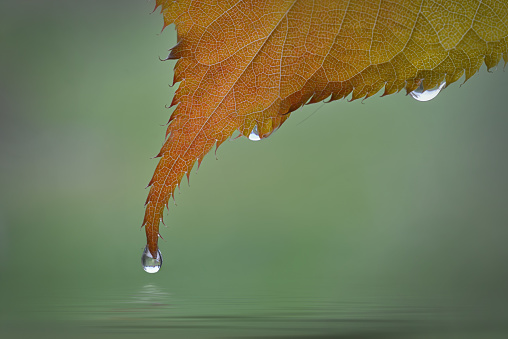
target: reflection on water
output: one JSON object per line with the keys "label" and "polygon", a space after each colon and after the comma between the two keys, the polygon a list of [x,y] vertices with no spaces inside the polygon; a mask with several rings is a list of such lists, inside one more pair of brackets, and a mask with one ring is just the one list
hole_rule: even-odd
{"label": "reflection on water", "polygon": [[410,308],[393,305],[362,301],[339,302],[318,298],[293,297],[289,298],[262,295],[238,298],[229,297],[189,296],[176,297],[160,286],[153,284],[146,284],[134,293],[95,303],[81,305],[74,311],[78,316],[76,320],[90,329],[122,334],[170,333],[177,337],[242,337],[247,336],[268,337],[300,336],[307,337],[337,337],[360,333],[363,337],[382,338],[389,334],[392,338],[397,333],[406,335],[412,332],[426,332],[436,323],[442,312],[434,308],[423,307],[417,308]]}
{"label": "reflection on water", "polygon": [[170,332],[176,335],[202,337],[241,336],[285,336],[304,335],[311,336],[354,332],[360,329],[364,332],[381,332],[414,328],[420,321],[415,320],[431,310],[409,310],[363,302],[333,302],[323,299],[291,298],[283,298],[272,296],[255,296],[248,298],[230,298],[205,296],[197,297],[186,296],[184,300],[175,297],[161,287],[154,284],[148,284],[124,300],[113,301],[111,307],[106,310],[99,308],[92,314],[97,315],[89,320],[89,326],[120,333]]}
{"label": "reflection on water", "polygon": [[139,291],[126,300],[124,301],[114,301],[114,304],[112,308],[106,310],[106,316],[100,316],[95,320],[102,321],[108,321],[125,320],[126,318],[125,314],[131,313],[134,316],[128,317],[131,321],[151,319],[157,316],[162,312],[166,312],[171,308],[170,299],[170,294],[153,284],[147,284]]}
{"label": "reflection on water", "polygon": [[94,337],[98,334],[121,338],[145,336],[179,338],[351,338],[368,338],[372,339],[393,338],[448,338],[461,334],[456,338],[504,338],[507,331],[499,326],[488,326],[478,321],[472,313],[469,317],[465,312],[450,308],[424,305],[413,302],[409,305],[393,300],[333,300],[324,297],[300,296],[285,297],[273,295],[256,295],[237,297],[223,295],[172,293],[167,289],[156,284],[151,283],[140,286],[134,291],[123,290],[105,291],[100,295],[82,297],[54,305],[49,314],[52,319],[46,318],[44,324],[53,324],[50,329],[39,330],[29,329],[19,326],[14,330],[23,337],[36,334],[39,338],[46,334],[50,337],[80,334],[82,338]]}

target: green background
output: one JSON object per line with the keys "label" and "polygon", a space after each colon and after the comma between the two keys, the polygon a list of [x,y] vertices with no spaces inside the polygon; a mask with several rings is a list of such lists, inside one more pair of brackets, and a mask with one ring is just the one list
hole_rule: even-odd
{"label": "green background", "polygon": [[[420,103],[401,93],[383,98],[309,105],[295,113],[271,138],[254,143],[243,137],[224,143],[216,153],[207,155],[198,172],[194,169],[188,186],[185,182],[166,216],[167,229],[161,231],[165,241],[159,241],[165,264],[157,275],[144,274],[139,261],[144,244],[144,230],[140,230],[148,184],[157,161],[150,159],[161,147],[170,111],[163,107],[170,102],[175,89],[170,87],[174,62],[160,62],[177,40],[172,25],[161,34],[162,18],[150,1],[4,1],[0,6],[0,327],[12,335],[25,333],[17,324],[35,323],[47,333],[61,333],[64,323],[73,331],[74,325],[110,334],[121,332],[123,324],[138,322],[154,328],[170,321],[169,316],[147,325],[158,302],[176,314],[215,314],[260,312],[268,319],[281,310],[307,310],[315,318],[311,304],[321,311],[325,301],[366,300],[365,312],[395,305],[407,311],[388,312],[388,318],[400,319],[415,311],[413,321],[441,324],[438,331],[506,333],[508,290],[508,154],[508,77],[501,64],[491,75],[483,70],[464,85],[453,84],[431,102]],[[111,332],[95,325],[114,322],[105,315],[118,314],[118,302],[147,291],[151,296],[142,310],[131,310]],[[181,337],[189,337],[198,324],[190,322],[188,328],[178,327]],[[242,334],[269,335],[252,329]],[[349,332],[364,331],[360,323]],[[328,332],[342,331],[340,325]],[[165,327],[160,332],[177,330]]]}

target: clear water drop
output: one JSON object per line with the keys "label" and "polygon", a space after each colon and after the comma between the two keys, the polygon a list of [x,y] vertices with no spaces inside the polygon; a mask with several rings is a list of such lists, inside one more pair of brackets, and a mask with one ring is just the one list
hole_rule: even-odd
{"label": "clear water drop", "polygon": [[251,132],[248,138],[252,141],[257,141],[261,140],[258,130],[257,125],[256,125]]}
{"label": "clear water drop", "polygon": [[411,97],[417,100],[422,102],[429,101],[435,98],[446,85],[446,81],[443,81],[440,85],[432,89],[426,90],[423,89],[423,82],[421,83],[420,84],[418,88],[411,92],[410,93]]}
{"label": "clear water drop", "polygon": [[162,265],[162,260],[163,262],[162,256],[160,250],[157,250],[157,256],[155,259],[152,255],[149,250],[147,245],[144,250],[141,258],[142,266],[145,272],[150,273],[157,273],[160,269]]}

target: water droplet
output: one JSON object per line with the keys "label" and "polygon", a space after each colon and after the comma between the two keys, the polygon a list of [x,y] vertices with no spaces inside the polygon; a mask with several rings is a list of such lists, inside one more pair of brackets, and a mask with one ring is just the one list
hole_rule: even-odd
{"label": "water droplet", "polygon": [[142,266],[145,272],[150,273],[157,273],[160,269],[162,265],[162,260],[163,262],[162,256],[160,250],[157,250],[157,256],[155,259],[152,255],[149,250],[147,245],[144,250],[141,258]]}
{"label": "water droplet", "polygon": [[443,81],[440,85],[432,89],[426,90],[423,89],[423,82],[421,83],[420,84],[418,88],[411,92],[410,93],[411,97],[417,100],[422,102],[429,101],[435,98],[445,86],[447,82]]}
{"label": "water droplet", "polygon": [[261,140],[258,130],[257,125],[256,125],[251,132],[248,138],[252,141],[257,141]]}

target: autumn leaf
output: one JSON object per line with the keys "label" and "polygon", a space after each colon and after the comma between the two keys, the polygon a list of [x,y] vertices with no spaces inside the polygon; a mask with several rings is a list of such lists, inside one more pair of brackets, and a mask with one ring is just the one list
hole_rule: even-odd
{"label": "autumn leaf", "polygon": [[178,0],[156,0],[156,9],[160,6],[164,19],[164,27],[175,23],[179,41],[166,59],[178,59],[175,68],[174,83],[180,83],[171,105],[176,106],[167,129],[167,138],[158,155],[160,159],[150,184],[143,224],[146,230],[147,248],[153,257],[157,257],[159,228],[165,206],[184,176],[189,174],[196,161],[200,163],[214,145],[219,146],[237,130],[247,137],[255,127],[261,138],[265,138],[282,125],[292,112],[307,103],[316,103],[328,98],[335,100],[351,95],[352,99],[367,98],[384,89],[384,96],[404,89],[409,93],[422,84],[423,89],[435,88],[444,80],[449,85],[465,75],[466,80],[476,73],[484,62],[489,69],[498,64],[502,58],[508,63],[508,2],[504,0],[425,1],[409,0],[378,1],[290,0]]}

